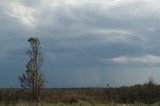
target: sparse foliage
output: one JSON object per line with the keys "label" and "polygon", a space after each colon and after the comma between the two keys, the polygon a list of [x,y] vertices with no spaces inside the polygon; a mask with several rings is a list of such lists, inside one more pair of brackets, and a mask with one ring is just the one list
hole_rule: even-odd
{"label": "sparse foliage", "polygon": [[146,102],[150,104],[155,102],[155,98],[156,92],[155,93],[156,83],[153,77],[152,76],[148,78],[148,82],[144,84],[146,85],[147,97],[148,101]]}
{"label": "sparse foliage", "polygon": [[40,97],[41,90],[44,86],[45,82],[44,74],[40,71],[43,61],[40,50],[41,46],[40,48],[40,41],[36,38],[32,37],[28,39],[29,44],[30,43],[31,48],[32,49],[27,51],[27,54],[30,59],[26,66],[26,70],[24,74],[21,75],[23,76],[19,76],[19,80],[21,85],[21,87],[26,88],[30,88],[32,89],[32,93],[33,101],[39,101]]}

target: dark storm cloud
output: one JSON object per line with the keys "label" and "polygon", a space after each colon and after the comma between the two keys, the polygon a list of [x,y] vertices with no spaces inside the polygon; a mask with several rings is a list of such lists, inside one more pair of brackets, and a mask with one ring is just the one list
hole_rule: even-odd
{"label": "dark storm cloud", "polygon": [[[112,86],[126,85],[137,83],[142,83],[150,74],[157,75],[159,67],[154,68],[159,62],[160,43],[159,42],[159,17],[160,10],[159,6],[160,2],[157,1],[145,0],[140,1],[136,0],[116,0],[112,1],[100,0],[102,1],[94,0],[93,1],[87,0],[33,0],[35,1],[27,0],[17,0],[13,1],[10,0],[6,1],[0,1],[0,38],[1,36],[0,43],[0,62],[1,70],[7,70],[1,72],[3,76],[14,70],[14,75],[9,76],[16,82],[17,78],[25,69],[25,64],[27,63],[28,59],[25,53],[29,48],[27,41],[28,37],[35,36],[41,40],[42,50],[44,61],[43,69],[47,77],[48,82],[47,87],[71,87],[106,86],[106,83],[113,83]],[[130,75],[131,73],[135,75],[140,74],[136,80]],[[14,87],[18,87],[17,82],[10,85]],[[123,81],[131,77],[132,80],[128,82]],[[7,83],[4,87],[10,87],[8,80]],[[2,81],[5,77],[0,77]],[[11,67],[7,67],[9,64]],[[148,70],[154,70],[154,72]],[[145,75],[142,75],[143,71]]]}

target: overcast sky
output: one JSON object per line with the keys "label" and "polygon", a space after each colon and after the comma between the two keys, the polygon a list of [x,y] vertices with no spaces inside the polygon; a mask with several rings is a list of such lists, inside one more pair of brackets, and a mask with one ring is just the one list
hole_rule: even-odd
{"label": "overcast sky", "polygon": [[9,87],[20,87],[18,80],[18,76],[25,72],[25,66],[29,59],[26,54],[26,50],[30,49],[27,39],[30,37],[37,37],[41,42],[41,50],[44,60],[42,70],[45,74],[47,82],[45,87],[106,87],[108,82],[111,87],[127,85],[142,84],[146,82],[151,75],[159,85],[160,81],[160,0],[0,0],[0,74],[0,88]]}

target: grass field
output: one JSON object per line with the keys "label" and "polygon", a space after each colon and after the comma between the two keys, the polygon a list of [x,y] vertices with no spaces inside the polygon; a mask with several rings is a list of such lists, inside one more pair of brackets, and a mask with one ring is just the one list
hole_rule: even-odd
{"label": "grass field", "polygon": [[76,103],[70,104],[58,103],[54,104],[44,103],[36,103],[38,104],[28,103],[23,102],[19,103],[4,103],[6,104],[1,103],[0,106],[160,106],[160,103],[152,104],[148,105],[150,104],[113,104],[115,103],[107,104],[99,104],[92,102],[86,102]]}
{"label": "grass field", "polygon": [[[129,87],[125,87],[125,86],[117,88],[75,88],[63,89],[65,88],[60,89],[48,88],[43,89],[40,100],[44,102],[35,105],[31,103],[32,101],[32,94],[30,89],[20,89],[16,88],[0,89],[0,106],[160,106],[160,85],[153,85],[155,86],[143,84],[145,85],[137,85]],[[139,103],[140,104],[135,104],[135,103]]]}

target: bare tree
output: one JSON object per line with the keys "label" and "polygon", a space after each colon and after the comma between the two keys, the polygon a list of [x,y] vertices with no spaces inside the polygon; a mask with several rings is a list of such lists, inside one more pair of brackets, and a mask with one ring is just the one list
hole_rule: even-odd
{"label": "bare tree", "polygon": [[40,97],[41,90],[44,86],[45,82],[44,74],[40,71],[43,61],[40,50],[41,46],[40,48],[40,41],[36,38],[32,37],[28,39],[29,44],[30,43],[31,48],[32,49],[27,51],[27,55],[28,55],[30,59],[26,66],[26,70],[25,73],[20,76],[19,75],[19,79],[21,86],[21,87],[26,88],[31,88],[32,90],[32,95],[33,101],[39,101]]}

